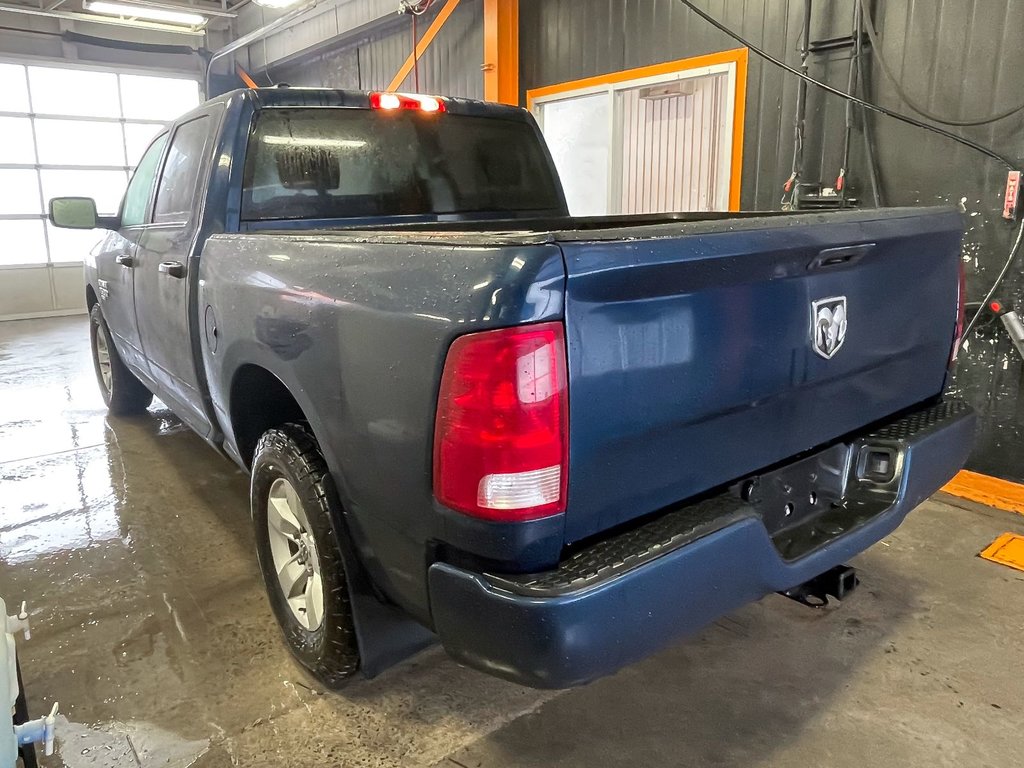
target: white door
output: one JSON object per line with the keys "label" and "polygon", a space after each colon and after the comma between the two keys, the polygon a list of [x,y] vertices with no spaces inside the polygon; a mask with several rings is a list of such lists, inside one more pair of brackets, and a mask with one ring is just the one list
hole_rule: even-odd
{"label": "white door", "polygon": [[736,66],[725,64],[564,92],[534,100],[533,108],[557,167],[572,215],[578,216],[685,211],[724,211],[729,209],[736,88]]}

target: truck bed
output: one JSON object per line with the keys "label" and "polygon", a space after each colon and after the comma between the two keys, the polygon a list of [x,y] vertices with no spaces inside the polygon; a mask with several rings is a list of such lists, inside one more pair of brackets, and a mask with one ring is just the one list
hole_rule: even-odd
{"label": "truck bed", "polygon": [[[245,239],[245,253],[308,255],[310,279],[355,315],[378,314],[375,351],[386,351],[389,322],[407,327],[414,319],[393,316],[402,307],[426,307],[419,322],[444,321],[422,353],[421,375],[436,371],[452,338],[462,332],[532,320],[564,319],[568,346],[570,405],[569,500],[561,543],[571,544],[808,451],[940,395],[944,385],[957,312],[957,280],[961,219],[952,208],[906,208],[819,213],[677,214],[653,216],[410,222],[379,228],[334,227],[304,231],[263,231],[212,237],[213,254],[224,240]],[[849,332],[843,348],[826,361],[810,345],[812,302],[839,296],[848,304]],[[433,403],[426,401],[416,419],[426,438],[430,434]],[[543,302],[528,308],[541,273],[547,275]],[[561,280],[554,273],[553,254],[562,262]],[[422,478],[429,477],[429,457],[423,456]],[[379,466],[360,475],[392,470]]]}

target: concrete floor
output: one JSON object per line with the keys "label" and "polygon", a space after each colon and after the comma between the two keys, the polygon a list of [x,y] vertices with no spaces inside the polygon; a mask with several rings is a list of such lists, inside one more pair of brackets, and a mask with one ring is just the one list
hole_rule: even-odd
{"label": "concrete floor", "polygon": [[641,664],[584,688],[562,693],[529,691],[460,667],[438,650],[429,651],[373,681],[358,680],[339,694],[318,692],[290,660],[271,617],[255,562],[247,508],[247,479],[156,404],[146,418],[106,418],[88,359],[85,318],[0,323],[0,591],[8,601],[29,600],[34,637],[20,646],[33,708],[58,699],[64,715],[58,755],[45,762],[51,766],[420,766],[876,766],[1024,766],[1024,574],[978,559],[975,554],[1004,531],[1024,532],[1024,518],[940,495],[919,508],[898,532],[856,560],[864,586],[839,608],[812,611],[775,595],[749,606]]}

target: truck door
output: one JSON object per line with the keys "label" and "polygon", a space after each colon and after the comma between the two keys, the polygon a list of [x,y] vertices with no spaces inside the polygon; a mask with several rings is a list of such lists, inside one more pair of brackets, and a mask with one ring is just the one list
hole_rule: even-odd
{"label": "truck door", "polygon": [[142,348],[149,363],[151,374],[174,409],[190,426],[202,435],[208,434],[211,426],[202,404],[195,358],[192,347],[189,299],[197,265],[189,265],[194,247],[202,208],[198,203],[204,194],[199,181],[208,175],[213,131],[217,122],[212,111],[179,124],[173,131],[156,187],[151,218],[140,237],[136,257],[136,311]]}
{"label": "truck door", "polygon": [[143,355],[135,313],[135,262],[137,246],[146,222],[149,204],[159,164],[167,139],[165,132],[155,139],[142,157],[128,186],[121,207],[121,223],[117,232],[111,232],[101,245],[96,257],[99,297],[104,317],[109,328],[116,338],[123,359],[130,365],[145,372],[149,370]]}

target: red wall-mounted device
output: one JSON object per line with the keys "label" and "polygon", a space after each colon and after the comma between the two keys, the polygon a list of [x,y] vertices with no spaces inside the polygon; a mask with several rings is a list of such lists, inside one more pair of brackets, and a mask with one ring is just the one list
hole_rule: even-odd
{"label": "red wall-mounted device", "polygon": [[1016,219],[1021,182],[1021,170],[1008,171],[1004,202],[1003,218],[1012,221]]}

